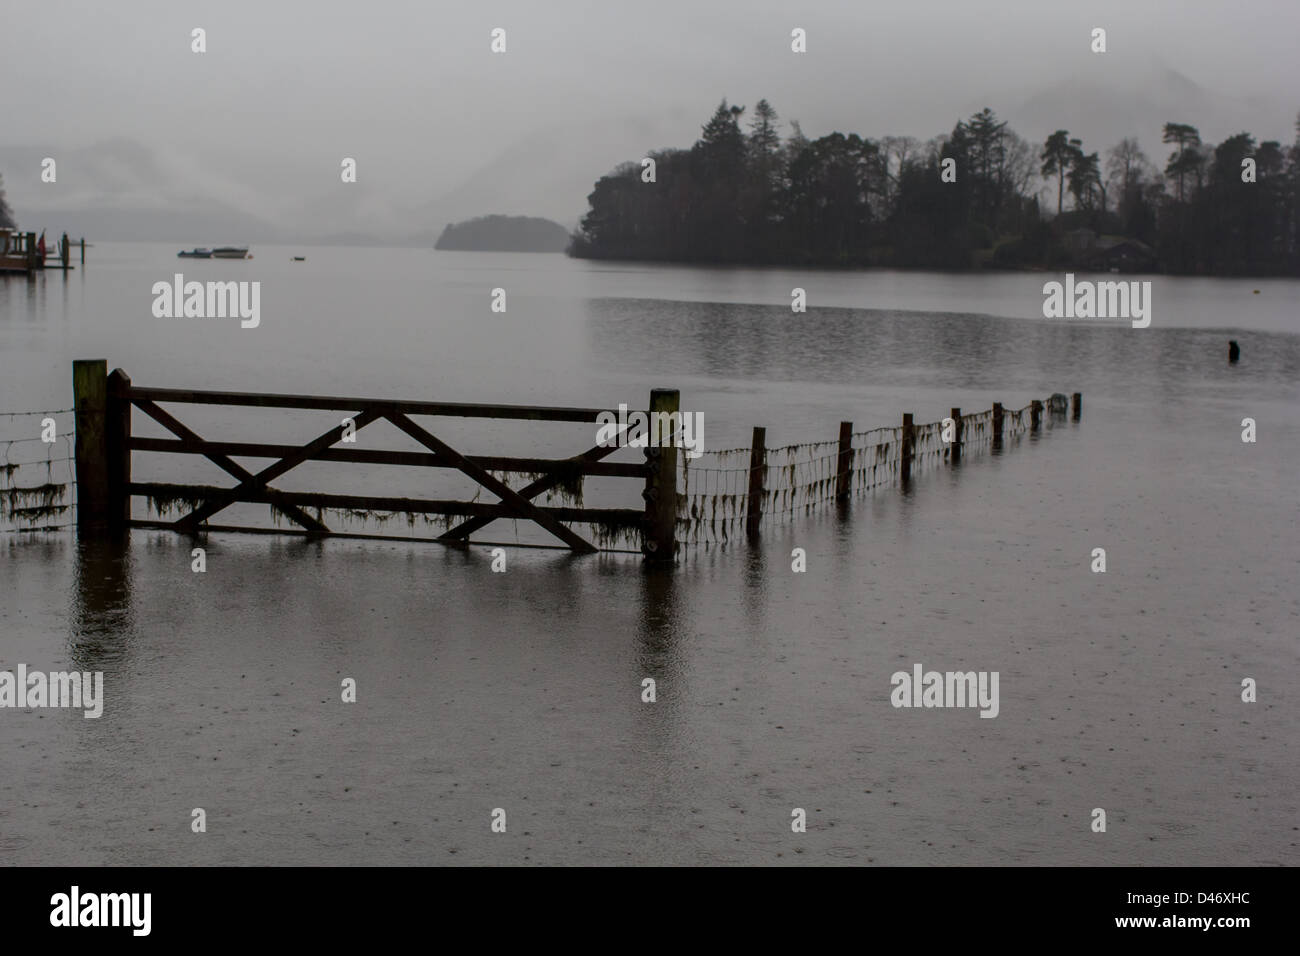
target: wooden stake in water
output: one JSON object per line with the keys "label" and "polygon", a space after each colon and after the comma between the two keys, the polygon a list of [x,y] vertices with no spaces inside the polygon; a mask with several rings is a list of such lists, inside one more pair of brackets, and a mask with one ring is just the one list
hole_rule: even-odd
{"label": "wooden stake in water", "polygon": [[[647,559],[657,562],[672,562],[675,557],[675,533],[677,508],[676,493],[677,451],[670,427],[659,431],[659,447],[648,446],[646,450],[647,462],[651,470],[647,476],[645,489],[646,511],[643,551]],[[680,412],[680,392],[674,389],[653,389],[650,398],[650,422],[661,421],[659,415],[669,415]]]}
{"label": "wooden stake in water", "polygon": [[763,493],[763,485],[766,469],[765,427],[755,426],[753,430],[747,502],[746,525],[748,535],[757,535],[762,515]]}
{"label": "wooden stake in water", "polygon": [[108,485],[108,462],[106,444],[107,380],[107,361],[101,360],[75,360],[73,364],[75,427],[75,477],[77,488],[77,524],[79,533],[102,533],[107,527]]}
{"label": "wooden stake in water", "polygon": [[850,492],[852,460],[852,422],[842,421],[840,425],[837,466],[836,499],[841,502],[847,500]]}
{"label": "wooden stake in water", "polygon": [[962,447],[963,433],[963,428],[961,408],[951,408],[950,415],[954,424],[954,431],[950,459],[951,464],[956,465],[960,464]]}

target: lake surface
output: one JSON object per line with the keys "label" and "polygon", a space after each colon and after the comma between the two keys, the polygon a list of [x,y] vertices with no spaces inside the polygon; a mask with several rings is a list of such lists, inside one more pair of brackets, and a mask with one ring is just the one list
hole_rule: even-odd
{"label": "lake surface", "polygon": [[[166,532],[134,531],[126,551],[63,533],[0,536],[0,668],[103,670],[106,702],[98,721],[68,711],[0,709],[0,862],[21,864],[744,863],[1293,865],[1299,862],[1300,512],[1300,281],[1150,278],[1152,326],[1042,319],[1044,274],[951,274],[720,269],[580,262],[549,255],[437,253],[430,250],[256,247],[251,262],[176,260],[174,245],[96,243],[83,270],[0,282],[0,413],[70,408],[72,360],[104,357],[140,385],[598,407],[643,407],[651,387],[680,388],[683,409],[704,413],[706,449],[742,447],[762,424],[770,446],[835,439],[841,419],[861,429],[1027,402],[1054,392],[1083,392],[1084,416],[968,460],[856,499],[850,508],[770,526],[757,545],[688,548],[675,572],[646,572],[637,556],[508,549],[508,572],[493,574],[488,548],[212,534],[204,575],[190,572],[190,541]],[[151,286],[179,272],[189,279],[261,281],[261,325],[242,330],[237,319],[155,319]],[[913,667],[1000,672],[1000,711],[892,708],[890,674]],[[451,423],[437,433],[466,454],[570,455],[595,443],[590,426]],[[207,439],[303,442],[336,423],[326,414],[175,407]],[[277,483],[284,488],[431,496],[452,479],[415,470],[314,464]],[[227,482],[207,463],[136,454],[135,479]],[[622,508],[641,505],[635,482],[611,482],[594,496]],[[0,417],[0,440],[31,436],[40,419]],[[489,528],[493,540],[546,540],[505,521]],[[372,426],[364,442],[393,448],[394,434]],[[806,289],[809,312],[791,314],[792,288]],[[1107,549],[1107,573],[1088,570],[1095,547]],[[207,810],[207,833],[190,832],[193,808]],[[791,832],[792,808],[807,810],[807,833]],[[357,680],[357,703],[339,700],[345,677]],[[792,549],[806,550],[807,573],[791,573]],[[1240,700],[1245,677],[1258,681],[1258,702]],[[507,833],[490,831],[493,809],[507,811]],[[507,312],[491,311],[492,289],[506,289]],[[1258,442],[1240,440],[1245,417],[1257,421]],[[1107,811],[1107,833],[1090,831],[1096,807]],[[645,677],[657,681],[656,703],[641,702]],[[246,506],[247,519],[270,525],[264,506]],[[1242,361],[1227,364],[1228,339],[1240,342]]]}

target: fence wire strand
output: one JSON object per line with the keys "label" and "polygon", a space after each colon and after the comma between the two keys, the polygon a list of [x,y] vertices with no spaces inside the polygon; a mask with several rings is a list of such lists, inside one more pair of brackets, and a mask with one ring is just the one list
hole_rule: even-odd
{"label": "fence wire strand", "polygon": [[[901,478],[903,427],[880,427],[852,433],[846,475],[841,472],[838,440],[804,443],[766,449],[762,477],[761,524],[774,523],[813,513],[835,503],[842,476],[847,480],[849,496],[855,497],[896,482]],[[744,533],[749,507],[751,448],[736,448],[704,453],[692,460],[679,454],[679,493],[677,497],[677,526],[680,544],[724,544]],[[910,471],[912,475],[951,459],[951,445],[943,440],[943,421],[914,425]],[[962,416],[962,459],[978,456],[993,443],[993,409]],[[1003,409],[1003,442],[1018,438],[1030,425],[1031,402],[1019,410]]]}
{"label": "fence wire strand", "polygon": [[[75,456],[75,432],[71,422],[62,428],[56,418],[54,440],[49,442],[43,435],[0,439],[0,534],[36,534],[64,530],[74,526],[76,509]],[[13,422],[19,419],[38,417],[43,419],[72,414],[73,408],[47,411],[23,412],[0,412],[0,422]],[[39,450],[32,445],[42,445],[47,449],[44,457],[39,457]]]}

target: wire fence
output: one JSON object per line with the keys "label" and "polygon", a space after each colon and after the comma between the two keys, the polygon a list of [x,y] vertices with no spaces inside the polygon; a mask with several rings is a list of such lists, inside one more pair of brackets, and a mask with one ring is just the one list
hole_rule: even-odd
{"label": "wire fence", "polygon": [[74,409],[31,412],[0,412],[0,534],[41,534],[74,527],[76,507]]}
{"label": "wire fence", "polygon": [[[725,543],[745,532],[749,509],[752,449],[735,448],[705,453],[693,460],[679,454],[679,493],[677,497],[677,533],[680,544]],[[836,502],[841,481],[839,440],[828,440],[766,449],[762,469],[761,523],[773,523],[812,513]],[[900,480],[904,438],[902,425],[852,433],[847,472],[848,494],[856,496]],[[944,421],[912,425],[911,475],[951,459],[951,443],[943,440]],[[962,416],[962,459],[980,454],[993,443],[993,409]],[[1029,428],[1032,402],[1020,409],[1003,409],[1003,442],[1016,438]]]}
{"label": "wire fence", "polygon": [[[40,534],[75,527],[76,503],[74,409],[33,412],[0,413],[0,534]],[[694,459],[678,455],[677,534],[681,545],[725,543],[744,532],[748,515],[752,449],[745,447],[704,452]],[[767,448],[762,465],[761,523],[769,524],[811,514],[836,502],[841,482],[840,445],[837,439]],[[900,481],[904,439],[902,425],[852,432],[847,472],[848,494],[858,496]],[[952,444],[943,438],[945,420],[912,426],[910,473],[914,475],[951,459]],[[991,446],[994,432],[992,409],[962,416],[962,457],[976,457]],[[1029,428],[1032,403],[1019,409],[1003,409],[1003,442],[1016,439]]]}

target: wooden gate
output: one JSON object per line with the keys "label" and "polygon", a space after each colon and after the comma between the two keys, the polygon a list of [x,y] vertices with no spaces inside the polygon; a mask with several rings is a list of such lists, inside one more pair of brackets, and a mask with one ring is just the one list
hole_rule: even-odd
{"label": "wooden gate", "polygon": [[[605,461],[620,445],[596,445],[566,459],[463,455],[412,416],[596,423],[603,409],[418,401],[137,387],[120,368],[108,375],[105,360],[73,362],[77,420],[76,457],[79,502],[78,525],[84,530],[121,530],[127,528],[165,528],[188,534],[206,530],[258,532],[267,529],[212,525],[209,520],[233,503],[267,503],[310,535],[335,535],[321,517],[326,508],[462,517],[435,540],[449,544],[468,545],[471,535],[501,517],[534,521],[577,554],[600,550],[564,523],[589,523],[611,531],[634,530],[647,557],[671,560],[674,553],[676,448],[646,448],[644,462],[620,463]],[[498,498],[497,503],[281,491],[270,484],[306,460],[456,469]],[[163,407],[164,403],[321,410],[345,413],[339,424],[299,445],[207,441]],[[588,476],[642,479],[645,509],[604,509],[538,506],[533,499]],[[202,455],[232,476],[236,483],[227,487],[131,481],[131,452]],[[427,449],[421,452],[335,448],[346,432],[358,432],[378,420],[386,420]],[[185,503],[190,509],[173,521],[135,520],[130,513],[133,495]],[[155,420],[175,438],[147,438],[132,435],[132,408]],[[679,406],[676,390],[654,390],[651,395],[651,411],[676,411]],[[491,472],[529,473],[540,477],[513,490]],[[252,472],[235,461],[234,457],[272,459],[262,469]],[[408,540],[394,535],[363,535]]]}

